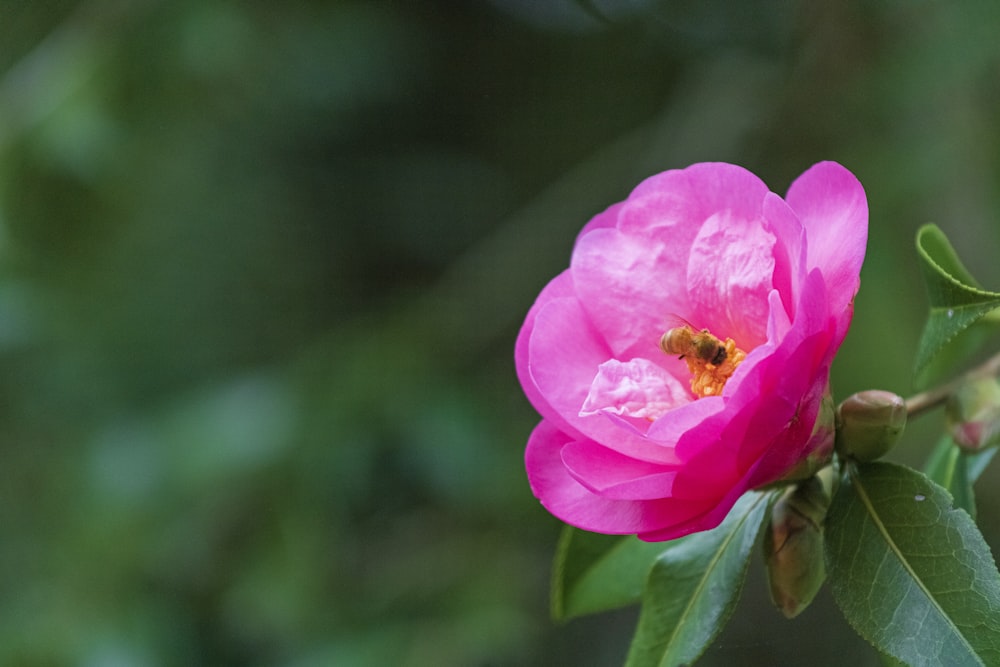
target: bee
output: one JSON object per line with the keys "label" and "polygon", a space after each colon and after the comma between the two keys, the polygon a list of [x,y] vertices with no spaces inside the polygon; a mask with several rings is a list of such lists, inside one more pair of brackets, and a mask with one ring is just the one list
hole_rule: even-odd
{"label": "bee", "polygon": [[678,354],[680,358],[691,357],[701,362],[715,366],[721,365],[727,359],[727,352],[725,344],[718,338],[710,333],[708,329],[697,331],[688,324],[669,329],[660,339],[660,347],[666,354]]}

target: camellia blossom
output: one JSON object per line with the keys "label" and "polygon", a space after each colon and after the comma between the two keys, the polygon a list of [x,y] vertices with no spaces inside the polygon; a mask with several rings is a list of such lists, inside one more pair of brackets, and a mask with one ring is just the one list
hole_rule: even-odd
{"label": "camellia blossom", "polygon": [[704,163],[662,173],[643,181],[626,199],[593,218],[578,236],[569,268],[545,286],[527,316],[516,343],[516,367],[524,392],[543,418],[528,439],[525,460],[532,491],[552,514],[579,529],[611,534],[635,534],[647,541],[665,540],[717,526],[744,492],[812,470],[830,458],[834,436],[829,381],[830,365],[849,328],[867,241],[868,205],[860,182],[840,164],[825,162],[813,166],[792,184],[784,200],[750,172],[732,164]]}

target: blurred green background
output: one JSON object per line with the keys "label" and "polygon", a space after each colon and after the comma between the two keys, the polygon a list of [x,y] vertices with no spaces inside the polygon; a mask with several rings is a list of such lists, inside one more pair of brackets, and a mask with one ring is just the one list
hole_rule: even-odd
{"label": "blurred green background", "polygon": [[[560,527],[531,497],[522,468],[523,443],[537,419],[513,376],[512,345],[522,318],[542,285],[566,266],[575,232],[649,174],[707,159],[737,162],[756,172],[778,193],[819,159],[839,160],[861,178],[871,203],[871,236],[854,326],[835,368],[835,395],[872,387],[912,393],[911,365],[926,307],[912,241],[919,224],[937,221],[983,284],[1000,288],[1000,5],[990,3],[611,0],[239,3],[225,0],[1,0],[0,5],[0,571],[0,664],[36,666],[284,665],[527,666],[621,664],[637,617],[635,608],[557,626],[547,619],[549,565]],[[873,653],[844,623],[827,594],[792,623],[771,609],[757,562],[733,621],[702,661],[706,665],[877,664]],[[1000,548],[1000,475],[992,469],[978,485],[983,531]],[[895,459],[918,465],[941,429],[938,415],[914,422]]]}

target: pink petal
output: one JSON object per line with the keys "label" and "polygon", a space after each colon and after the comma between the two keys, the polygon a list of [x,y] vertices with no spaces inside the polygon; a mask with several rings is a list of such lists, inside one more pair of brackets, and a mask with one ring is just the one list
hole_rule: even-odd
{"label": "pink petal", "polygon": [[573,440],[544,420],[535,429],[529,438],[525,456],[525,463],[532,491],[548,511],[565,522],[585,530],[610,534],[628,534],[658,530],[705,511],[704,507],[669,499],[651,500],[625,500],[606,498],[595,494],[582,485],[570,475],[561,458],[562,449]]}
{"label": "pink petal", "polygon": [[725,518],[742,495],[751,488],[744,483],[740,483],[730,488],[727,492],[715,505],[710,507],[704,512],[656,531],[648,531],[637,535],[641,540],[653,542],[671,540],[691,533],[708,530],[717,527]]}
{"label": "pink petal", "polygon": [[[832,342],[837,321],[828,315],[825,288],[821,275],[817,269],[808,276],[803,293],[803,304],[791,329],[769,357],[752,369],[732,398],[729,406],[739,415],[724,427],[723,439],[740,443],[737,453],[737,467],[741,472],[750,469],[763,457],[771,458],[769,474],[776,478],[799,459],[798,444],[805,444],[817,414],[822,392],[816,393],[814,387],[825,388],[828,379],[829,363],[836,349]],[[679,454],[683,456],[683,449],[678,446]]]}
{"label": "pink petal", "polygon": [[648,197],[655,197],[666,196],[674,198],[679,202],[690,202],[701,210],[702,205],[697,199],[697,193],[692,189],[688,171],[688,169],[673,169],[658,173],[646,178],[637,185],[629,195],[629,200],[636,200]]}
{"label": "pink petal", "polygon": [[590,323],[578,301],[573,298],[552,299],[537,312],[528,347],[528,373],[543,402],[541,413],[547,419],[552,415],[569,425],[568,432],[601,442],[628,456],[649,461],[668,463],[676,459],[672,451],[642,437],[629,429],[625,429],[601,414],[579,415],[600,365],[612,357],[611,352]]}
{"label": "pink petal", "polygon": [[620,202],[610,206],[604,211],[594,216],[582,229],[577,236],[577,241],[590,232],[596,229],[607,228],[614,228],[618,223],[620,211],[625,202]]}
{"label": "pink petal", "polygon": [[822,162],[813,166],[791,184],[786,200],[806,228],[808,243],[808,268],[821,268],[831,295],[832,307],[836,312],[846,308],[858,289],[860,271],[866,250],[868,219],[868,208],[864,189],[853,174],[836,162]]}
{"label": "pink petal", "polygon": [[594,493],[608,499],[639,500],[662,499],[672,495],[671,488],[677,473],[676,468],[636,460],[622,455],[591,441],[576,441],[565,445],[562,450],[562,460],[570,474],[579,482]]}
{"label": "pink petal", "polygon": [[703,206],[703,210],[709,213],[728,210],[733,217],[748,220],[760,219],[763,200],[769,190],[762,180],[749,171],[739,166],[725,163],[699,163],[686,168],[684,172],[688,177],[691,189]]}
{"label": "pink petal", "polygon": [[795,306],[799,301],[802,283],[807,273],[807,241],[806,230],[793,211],[783,199],[773,193],[767,193],[763,206],[763,213],[767,228],[771,230],[777,240],[774,251],[775,265],[773,284],[780,294],[786,311],[790,317],[794,316]]}
{"label": "pink petal", "polygon": [[643,237],[658,236],[663,241],[673,240],[683,247],[689,245],[701,223],[710,213],[701,197],[691,188],[691,181],[687,170],[671,170],[647,178],[632,191],[621,210],[617,226],[622,232]]}
{"label": "pink petal", "polygon": [[687,248],[667,240],[625,234],[615,229],[598,229],[580,238],[572,256],[571,269],[577,293],[591,319],[618,358],[640,357],[653,358],[658,352],[659,337],[671,326],[668,322],[670,313],[686,312],[688,308],[687,295],[683,288]]}
{"label": "pink petal", "polygon": [[769,303],[770,307],[767,331],[767,341],[778,341],[784,337],[791,326],[789,313],[779,293],[775,290],[769,294]]}
{"label": "pink petal", "polygon": [[[571,264],[577,293],[592,320],[618,358],[653,357],[659,335],[675,324],[671,316],[689,317],[694,311],[689,296],[692,291],[683,289],[691,272],[688,261],[692,244],[704,222],[713,212],[723,210],[733,217],[759,221],[767,188],[759,178],[741,167],[722,163],[704,163],[655,175],[643,181],[617,211],[619,234],[605,227],[607,220],[592,221],[578,239]],[[757,329],[745,344],[762,339],[765,321],[763,314],[756,322]],[[791,265],[784,261],[779,266],[779,280],[789,280]],[[774,255],[769,251],[768,290],[773,286]],[[760,300],[766,301],[766,290]]]}
{"label": "pink petal", "polygon": [[776,237],[764,228],[759,219],[743,219],[728,211],[724,211],[710,217],[703,226],[692,247],[687,267],[686,285],[692,308],[687,317],[698,327],[707,327],[720,338],[732,337],[743,350],[752,349],[765,340],[769,308],[768,297],[774,286],[775,254]]}
{"label": "pink petal", "polygon": [[558,425],[565,430],[572,432],[574,429],[551,408],[540,392],[529,372],[529,342],[535,323],[535,319],[539,310],[553,300],[573,296],[573,284],[568,268],[552,280],[545,286],[530,309],[520,330],[515,345],[515,364],[517,376],[524,392],[529,401],[538,412]]}
{"label": "pink petal", "polygon": [[656,419],[669,410],[692,401],[691,393],[687,388],[660,366],[646,359],[639,358],[626,362],[610,360],[601,364],[580,414],[585,415],[602,412],[639,419]]}
{"label": "pink petal", "polygon": [[824,442],[823,438],[813,439],[812,435],[821,406],[823,397],[827,390],[828,367],[821,372],[801,399],[795,416],[777,436],[768,448],[764,450],[751,467],[748,482],[749,488],[756,488],[776,481],[812,453],[813,449]]}
{"label": "pink petal", "polygon": [[693,401],[668,412],[654,422],[648,430],[647,436],[650,440],[660,443],[665,447],[674,449],[681,438],[685,437],[697,440],[702,440],[711,437],[711,431],[706,429],[706,425],[710,425],[712,418],[722,414],[725,410],[725,402],[721,396],[710,396]]}
{"label": "pink petal", "polygon": [[706,435],[695,455],[685,461],[680,469],[672,487],[673,497],[687,501],[697,502],[711,505],[717,502],[744,473],[737,466],[736,444],[725,439],[726,433],[716,427],[714,437]]}

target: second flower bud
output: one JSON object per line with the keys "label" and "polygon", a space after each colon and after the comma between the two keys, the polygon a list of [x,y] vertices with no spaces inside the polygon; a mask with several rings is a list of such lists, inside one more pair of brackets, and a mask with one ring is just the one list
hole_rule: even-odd
{"label": "second flower bud", "polygon": [[907,416],[906,406],[903,398],[890,392],[879,390],[869,390],[854,394],[846,399],[838,406],[837,415],[836,448],[839,454],[863,462],[871,461],[881,458],[897,443],[905,427]]}

